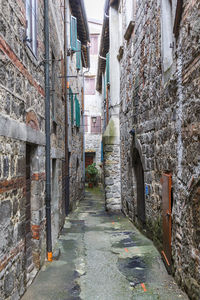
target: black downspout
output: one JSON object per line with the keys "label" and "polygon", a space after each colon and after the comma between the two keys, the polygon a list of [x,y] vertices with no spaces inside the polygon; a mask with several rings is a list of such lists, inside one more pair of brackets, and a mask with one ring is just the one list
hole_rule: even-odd
{"label": "black downspout", "polygon": [[65,212],[67,216],[69,213],[69,158],[68,139],[68,96],[67,89],[69,88],[68,75],[68,67],[67,48],[68,44],[67,35],[67,2],[68,1],[64,0],[64,76],[65,80],[64,89],[65,109],[65,200],[66,198],[65,205]]}
{"label": "black downspout", "polygon": [[48,0],[44,0],[44,33],[45,55],[45,122],[46,144],[46,161],[45,165],[46,169],[46,231],[47,253],[47,257],[48,261],[52,261],[52,248],[51,225],[51,177],[50,144],[50,93],[49,70],[49,15],[48,17],[49,9],[49,4]]}

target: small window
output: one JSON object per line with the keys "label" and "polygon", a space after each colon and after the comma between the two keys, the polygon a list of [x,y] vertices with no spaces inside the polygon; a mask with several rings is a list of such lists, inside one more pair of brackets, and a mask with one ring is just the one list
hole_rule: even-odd
{"label": "small window", "polygon": [[35,56],[37,56],[37,0],[26,0],[26,38],[27,44],[32,51]]}
{"label": "small window", "polygon": [[95,77],[89,78],[91,77],[87,77],[86,79],[85,77],[85,94],[88,95],[95,95]]}
{"label": "small window", "polygon": [[90,54],[93,55],[98,55],[98,35],[90,35],[90,45],[91,43],[90,48]]}
{"label": "small window", "polygon": [[96,134],[100,134],[101,132],[101,117],[99,116],[95,116],[91,117],[91,133]]}

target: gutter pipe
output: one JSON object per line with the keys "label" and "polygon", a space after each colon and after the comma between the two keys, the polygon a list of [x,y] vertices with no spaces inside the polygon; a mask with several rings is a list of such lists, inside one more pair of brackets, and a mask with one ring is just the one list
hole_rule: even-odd
{"label": "gutter pipe", "polygon": [[52,247],[51,224],[51,171],[50,142],[50,91],[49,68],[49,15],[48,17],[49,9],[49,4],[48,0],[44,0],[44,33],[45,55],[45,124],[46,146],[46,150],[45,148],[46,154],[45,168],[46,170],[46,233],[47,253],[47,257],[48,261],[52,261]]}
{"label": "gutter pipe", "polygon": [[69,59],[67,55],[68,40],[67,31],[67,0],[64,0],[64,76],[65,80],[64,89],[65,109],[65,209],[66,217],[69,213],[69,164],[69,157],[68,138],[68,94],[67,89],[69,89]]}

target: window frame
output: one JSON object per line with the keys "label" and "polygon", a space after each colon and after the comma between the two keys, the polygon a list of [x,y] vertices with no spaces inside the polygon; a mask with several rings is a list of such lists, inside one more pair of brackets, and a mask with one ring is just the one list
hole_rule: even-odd
{"label": "window frame", "polygon": [[[90,34],[90,55],[98,55],[98,48],[99,38],[99,34]],[[96,38],[96,44],[93,42],[91,42],[95,40]],[[92,47],[93,46],[95,47]]]}
{"label": "window frame", "polygon": [[[90,128],[91,128],[90,130],[91,134],[101,134],[101,116],[91,116],[90,121],[91,124]],[[95,117],[96,118],[96,122],[94,123],[93,123],[92,119]],[[100,126],[93,126],[94,125],[92,124],[96,124]]]}
{"label": "window frame", "polygon": [[[95,81],[96,77],[95,76],[89,77],[90,76],[86,77],[85,78],[85,95],[95,95],[96,93],[95,85]],[[93,86],[94,84],[93,88],[89,89],[87,88],[88,86],[86,82],[88,80],[94,80]]]}

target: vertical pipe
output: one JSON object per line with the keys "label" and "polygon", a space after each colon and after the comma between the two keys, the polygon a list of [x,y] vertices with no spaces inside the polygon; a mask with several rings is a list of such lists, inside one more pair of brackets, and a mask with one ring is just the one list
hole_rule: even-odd
{"label": "vertical pipe", "polygon": [[69,212],[69,158],[68,139],[68,95],[67,90],[69,87],[68,78],[68,68],[69,62],[68,64],[67,48],[68,44],[67,29],[67,0],[64,0],[64,75],[65,81],[64,88],[65,108],[65,212],[67,216]]}
{"label": "vertical pipe", "polygon": [[[85,126],[84,122],[85,116],[85,74],[89,72],[90,71],[90,67],[89,65],[88,70],[87,69],[84,73],[83,71],[83,109],[84,107],[83,114],[82,122],[83,134],[83,177],[85,183],[85,129],[84,125]],[[89,51],[88,47],[87,50],[88,51]]]}
{"label": "vertical pipe", "polygon": [[45,55],[45,122],[46,144],[46,161],[45,165],[46,169],[46,230],[47,252],[47,257],[48,261],[52,261],[52,248],[51,225],[51,172],[50,149],[50,94],[49,71],[49,15],[48,17],[49,9],[49,5],[48,0],[44,0],[44,33]]}

